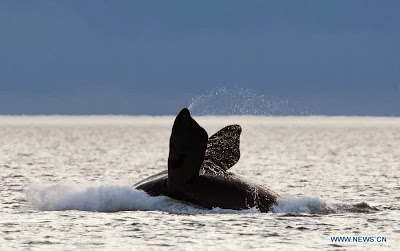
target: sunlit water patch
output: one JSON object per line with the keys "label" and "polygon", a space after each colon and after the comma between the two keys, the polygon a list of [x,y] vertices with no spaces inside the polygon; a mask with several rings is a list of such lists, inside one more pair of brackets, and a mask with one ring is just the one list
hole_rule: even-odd
{"label": "sunlit water patch", "polygon": [[[399,197],[400,171],[400,118],[318,117],[224,117],[195,117],[211,135],[225,125],[236,123],[242,125],[241,158],[230,170],[252,182],[263,185],[281,195],[271,213],[261,213],[255,208],[240,211],[220,209],[210,210],[162,196],[154,198],[132,188],[135,182],[166,169],[168,156],[168,142],[174,117],[29,117],[0,117],[0,250],[132,250],[182,250],[233,250],[264,249],[302,250],[306,248],[315,250],[344,249],[375,250],[384,248],[396,250],[400,242],[400,202]],[[387,243],[332,243],[331,236],[348,236],[352,237],[379,236],[387,237]]]}

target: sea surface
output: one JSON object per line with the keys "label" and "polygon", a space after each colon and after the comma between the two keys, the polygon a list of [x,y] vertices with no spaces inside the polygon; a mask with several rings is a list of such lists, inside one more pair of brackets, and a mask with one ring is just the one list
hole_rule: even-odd
{"label": "sea surface", "polygon": [[[254,250],[322,250],[396,250],[400,245],[400,118],[362,117],[258,117],[233,116],[194,117],[207,131],[210,136],[224,126],[231,124],[241,124],[243,131],[241,138],[241,160],[230,170],[252,181],[266,186],[281,195],[271,213],[260,213],[256,208],[240,211],[215,208],[210,210],[164,197],[152,197],[133,188],[134,183],[167,168],[168,146],[170,133],[174,117],[118,116],[67,117],[63,116],[29,116],[13,117],[1,116],[0,121],[0,250]],[[350,237],[352,242],[334,242],[333,237]]]}

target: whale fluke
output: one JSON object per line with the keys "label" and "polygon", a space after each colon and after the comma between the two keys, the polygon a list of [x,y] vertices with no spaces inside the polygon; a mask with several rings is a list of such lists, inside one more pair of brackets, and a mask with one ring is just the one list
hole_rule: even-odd
{"label": "whale fluke", "polygon": [[200,171],[202,173],[225,174],[227,170],[233,166],[239,161],[240,157],[240,135],[242,130],[240,125],[229,125],[220,130],[209,138],[208,140],[206,152],[203,164],[202,165]]}
{"label": "whale fluke", "polygon": [[170,139],[170,148],[168,160],[168,191],[172,194],[181,191],[185,188],[185,185],[199,175],[200,168],[203,162],[206,150],[208,138],[207,132],[192,118],[188,109],[183,108],[176,118],[174,122]]}

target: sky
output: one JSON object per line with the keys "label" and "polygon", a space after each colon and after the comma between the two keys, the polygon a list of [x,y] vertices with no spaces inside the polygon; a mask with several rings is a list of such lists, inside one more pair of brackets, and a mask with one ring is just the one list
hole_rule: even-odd
{"label": "sky", "polygon": [[74,115],[122,114],[133,115],[176,115],[181,108],[189,106],[193,100],[207,93],[226,88],[235,92],[235,88],[249,90],[253,93],[276,100],[286,100],[301,107],[307,107],[312,115],[327,115],[400,116],[400,1],[346,0],[321,1],[317,0],[289,1],[242,1],[228,0],[211,1],[175,0],[127,1],[92,0],[80,1],[24,1],[2,0],[0,4],[0,114],[17,115],[59,114]]}

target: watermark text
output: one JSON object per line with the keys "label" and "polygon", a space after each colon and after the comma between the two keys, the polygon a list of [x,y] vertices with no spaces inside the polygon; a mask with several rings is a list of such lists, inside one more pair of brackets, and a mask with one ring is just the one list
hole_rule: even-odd
{"label": "watermark text", "polygon": [[387,242],[387,237],[385,236],[331,236],[330,238],[331,242],[336,243],[379,243],[383,243]]}

